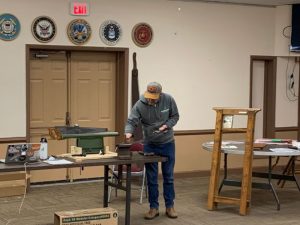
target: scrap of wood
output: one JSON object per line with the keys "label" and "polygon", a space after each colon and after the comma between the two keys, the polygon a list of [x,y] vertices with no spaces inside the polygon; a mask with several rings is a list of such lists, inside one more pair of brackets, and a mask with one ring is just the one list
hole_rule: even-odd
{"label": "scrap of wood", "polygon": [[258,149],[261,150],[268,144],[264,143],[254,143],[253,146],[254,149]]}
{"label": "scrap of wood", "polygon": [[71,153],[61,154],[56,156],[56,157],[61,158],[69,158],[77,162],[80,162],[86,160],[100,159],[111,158],[117,157],[117,153],[115,152],[109,152],[111,151],[107,152],[103,155],[97,154],[88,154],[85,156],[72,156],[72,154]]}

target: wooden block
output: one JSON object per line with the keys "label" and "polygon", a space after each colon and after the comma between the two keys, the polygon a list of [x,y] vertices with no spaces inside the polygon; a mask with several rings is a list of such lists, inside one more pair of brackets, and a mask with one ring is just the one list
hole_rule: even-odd
{"label": "wooden block", "polygon": [[23,195],[25,192],[26,185],[25,184],[25,180],[16,180],[14,181],[4,181],[0,182],[0,197],[5,197],[14,196]]}
{"label": "wooden block", "polygon": [[100,159],[111,158],[117,157],[117,153],[115,152],[111,152],[109,151],[105,153],[107,154],[102,155],[96,154],[88,154],[85,156],[72,156],[72,154],[68,153],[69,154],[64,154],[58,155],[55,157],[60,158],[69,158],[77,162],[80,162],[86,160]]}
{"label": "wooden block", "polygon": [[264,143],[254,143],[253,146],[254,149],[257,150],[263,150],[263,148],[268,144]]}
{"label": "wooden block", "polygon": [[27,180],[28,182],[30,176],[26,175],[25,171],[21,171],[23,172],[12,172],[4,173],[0,174],[0,197],[5,197],[23,195],[25,192],[26,187],[27,189]]}
{"label": "wooden block", "polygon": [[0,182],[3,181],[21,180],[26,179],[26,175],[24,171],[20,172],[14,172],[0,173]]}

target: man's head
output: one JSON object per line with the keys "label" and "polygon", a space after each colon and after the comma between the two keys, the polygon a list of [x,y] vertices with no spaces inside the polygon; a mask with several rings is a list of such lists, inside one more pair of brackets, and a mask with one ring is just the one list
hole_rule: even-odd
{"label": "man's head", "polygon": [[145,91],[144,96],[147,101],[149,105],[155,105],[158,101],[159,98],[162,91],[162,87],[159,83],[155,82],[150,82],[147,86],[147,90]]}
{"label": "man's head", "polygon": [[147,100],[148,99],[158,100],[162,91],[162,87],[159,83],[155,82],[149,82],[147,86],[147,90],[145,91],[144,96]]}

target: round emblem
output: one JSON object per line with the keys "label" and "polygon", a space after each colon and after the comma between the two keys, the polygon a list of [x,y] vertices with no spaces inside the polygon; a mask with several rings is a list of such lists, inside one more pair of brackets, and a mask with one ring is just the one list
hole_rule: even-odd
{"label": "round emblem", "polygon": [[122,33],[120,25],[116,22],[112,20],[108,20],[101,24],[100,29],[100,37],[102,41],[106,44],[111,46],[116,44],[119,40],[121,36],[121,32]]}
{"label": "round emblem", "polygon": [[0,17],[0,39],[8,41],[12,40],[16,38],[20,31],[20,25],[19,21],[14,15],[10,14],[1,14]]}
{"label": "round emblem", "polygon": [[82,19],[75,19],[69,23],[67,31],[68,35],[69,38],[72,43],[79,45],[86,43],[89,39],[91,35],[91,28],[87,21],[86,21]]}
{"label": "round emblem", "polygon": [[132,31],[132,38],[135,44],[140,47],[144,47],[148,46],[151,42],[153,37],[153,32],[151,26],[146,23],[140,23],[135,25]]}
{"label": "round emblem", "polygon": [[52,19],[48,17],[44,16],[40,16],[42,17],[38,17],[33,21],[32,26],[32,33],[36,40],[40,41],[41,42],[48,42],[52,40],[55,37],[56,33],[56,26]]}

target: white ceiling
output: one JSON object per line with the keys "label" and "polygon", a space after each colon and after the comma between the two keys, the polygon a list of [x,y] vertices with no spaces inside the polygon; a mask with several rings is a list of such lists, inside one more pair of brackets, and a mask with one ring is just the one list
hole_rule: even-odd
{"label": "white ceiling", "polygon": [[177,1],[183,1],[198,2],[196,1],[203,2],[222,3],[239,4],[248,5],[252,5],[269,6],[274,6],[272,7],[283,5],[300,4],[300,0],[174,0]]}

